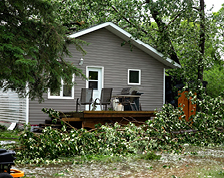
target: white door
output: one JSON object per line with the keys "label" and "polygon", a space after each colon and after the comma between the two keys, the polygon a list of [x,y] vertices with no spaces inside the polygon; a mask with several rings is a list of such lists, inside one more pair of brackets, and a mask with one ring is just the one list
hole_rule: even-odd
{"label": "white door", "polygon": [[[87,88],[93,88],[93,100],[95,101],[96,98],[99,98],[100,99],[101,94],[101,90],[103,86],[103,68],[101,67],[87,67],[87,73],[86,75],[88,79],[87,84]],[[99,106],[98,104],[96,110],[101,110],[100,108],[100,104]],[[92,110],[92,105],[91,108]],[[98,100],[97,102],[99,102]]]}

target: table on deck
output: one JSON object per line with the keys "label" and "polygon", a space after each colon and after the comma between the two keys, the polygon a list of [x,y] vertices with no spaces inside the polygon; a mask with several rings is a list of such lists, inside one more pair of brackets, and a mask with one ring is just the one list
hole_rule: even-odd
{"label": "table on deck", "polygon": [[111,97],[116,98],[131,98],[129,97],[139,98],[142,96],[140,95],[116,95]]}
{"label": "table on deck", "polygon": [[[129,102],[131,99],[132,98],[136,105],[138,110],[141,110],[139,104],[139,98],[142,96],[140,95],[116,95],[111,97],[116,98],[118,98],[120,100],[121,104],[125,106],[126,105],[131,103]],[[127,110],[131,110],[127,107],[130,107],[128,106],[124,109]]]}

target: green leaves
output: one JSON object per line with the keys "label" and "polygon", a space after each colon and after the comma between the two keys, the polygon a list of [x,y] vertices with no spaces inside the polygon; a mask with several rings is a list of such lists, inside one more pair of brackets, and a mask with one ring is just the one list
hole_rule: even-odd
{"label": "green leaves", "polygon": [[[59,7],[54,3],[48,0],[4,0],[0,2],[1,23],[0,30],[0,64],[3,68],[0,74],[0,79],[1,83],[0,87],[6,89],[11,88],[21,96],[28,96],[32,99],[36,98],[42,101],[43,99],[42,95],[48,91],[48,87],[52,89],[51,91],[58,90],[61,84],[61,78],[66,79],[70,78],[74,73],[77,76],[85,77],[80,70],[70,63],[66,62],[63,58],[70,54],[67,48],[67,44],[75,44],[79,50],[80,48],[78,41],[67,39],[66,28],[57,21],[57,13]],[[71,85],[73,84],[71,79],[66,81]],[[27,94],[27,87],[29,87],[29,91]]]}
{"label": "green leaves", "polygon": [[[182,68],[174,71],[175,76],[180,76],[188,82],[191,81],[202,80],[203,69],[213,64],[214,60],[218,60],[221,58],[223,51],[223,29],[221,24],[223,23],[223,10],[213,14],[211,14],[208,10],[203,17],[200,15],[204,13],[199,10],[204,8],[200,6],[200,1],[159,0],[155,1],[151,0],[147,2],[146,1],[126,0],[101,0],[89,1],[85,0],[67,1],[66,2],[62,0],[58,1],[54,0],[53,2],[58,4],[61,8],[58,12],[58,20],[63,21],[70,30],[69,32],[76,31],[104,22],[111,21],[132,34],[134,38],[137,38],[152,46],[165,55],[165,57],[169,57],[175,61],[181,63]],[[76,26],[77,22],[83,22],[84,24],[80,26]],[[204,46],[205,51],[202,50],[202,46]]]}
{"label": "green leaves", "polygon": [[[161,157],[154,154],[154,151],[181,153],[185,147],[181,146],[185,144],[185,143],[200,146],[219,145],[224,143],[224,136],[222,131],[224,127],[224,122],[223,118],[224,112],[224,103],[223,98],[219,97],[215,99],[203,94],[201,95],[202,99],[197,99],[193,92],[189,92],[189,97],[194,97],[191,102],[196,102],[197,106],[202,109],[192,116],[187,123],[184,117],[180,118],[183,114],[182,108],[174,108],[171,104],[164,105],[161,111],[156,112],[156,118],[146,121],[146,123],[140,126],[130,123],[124,126],[116,123],[113,126],[109,125],[96,125],[95,129],[89,131],[83,129],[66,131],[65,124],[62,130],[54,129],[50,127],[46,127],[41,134],[36,134],[29,131],[29,128],[24,130],[20,137],[22,148],[18,153],[18,162],[45,163],[47,159],[53,160],[62,157],[70,157],[76,155],[116,155],[139,154],[144,154],[142,159],[158,159]],[[59,118],[59,112],[52,109],[43,109],[44,112],[49,114],[50,117]]]}
{"label": "green leaves", "polygon": [[[155,155],[150,151],[155,150],[166,150],[171,149],[174,151],[181,148],[176,145],[173,147],[171,143],[173,142],[169,136],[169,135],[164,136],[159,134],[152,134],[159,131],[153,130],[145,132],[143,127],[138,127],[131,123],[126,126],[122,126],[117,123],[113,127],[104,125],[93,131],[88,131],[84,129],[75,130],[71,130],[70,132],[55,130],[50,127],[46,127],[40,135],[29,132],[29,130],[25,130],[20,137],[21,144],[23,145],[22,150],[18,154],[20,162],[34,162],[38,157],[38,163],[42,159],[43,161],[47,159],[56,159],[60,157],[68,157],[76,155],[121,155],[142,153],[146,153],[146,157],[143,159],[157,159],[160,157]],[[154,137],[156,135],[159,137]]]}
{"label": "green leaves", "polygon": [[[71,0],[67,1],[61,0],[2,0],[0,3],[0,9],[2,25],[0,27],[0,65],[5,67],[1,72],[0,81],[7,80],[7,86],[0,85],[0,87],[12,88],[22,96],[27,95],[25,87],[28,83],[30,99],[38,98],[42,102],[42,94],[48,91],[48,87],[56,91],[62,85],[58,82],[61,78],[68,79],[74,72],[76,76],[85,77],[81,71],[73,65],[62,59],[69,54],[67,47],[68,44],[73,44],[82,52],[84,52],[76,39],[70,40],[66,38],[67,34],[104,22],[111,21],[132,34],[134,38],[137,38],[154,47],[165,55],[165,57],[169,57],[175,61],[181,63],[182,69],[173,70],[173,74],[177,77],[181,77],[188,82],[202,79],[203,67],[208,67],[213,66],[214,60],[220,60],[223,50],[223,37],[219,34],[223,34],[223,10],[213,14],[205,13],[205,20],[200,20],[199,1],[158,0],[149,2],[133,0],[97,0],[93,1],[85,0]],[[201,35],[203,31],[205,38],[205,52],[201,52]],[[16,61],[21,59],[19,68],[15,64]],[[22,76],[18,75],[22,70]],[[203,25],[206,29],[201,29]],[[25,66],[19,70],[20,66]],[[31,59],[26,61],[23,59]],[[68,84],[72,84],[70,80]]]}
{"label": "green leaves", "polygon": [[164,105],[161,112],[157,112],[157,119],[161,122],[156,122],[157,125],[156,128],[161,127],[166,131],[171,134],[174,139],[178,139],[178,143],[188,143],[200,146],[217,145],[224,143],[224,135],[222,131],[221,131],[224,127],[224,116],[223,118],[224,110],[224,101],[222,97],[213,98],[209,96],[202,92],[200,99],[194,98],[197,96],[190,92],[188,97],[193,97],[192,102],[197,104],[197,108],[201,108],[195,114],[190,117],[190,122],[186,122],[184,118],[179,119],[182,114],[181,109],[183,108],[175,108],[170,105]]}
{"label": "green leaves", "polygon": [[208,94],[212,97],[214,97],[223,96],[224,86],[223,82],[224,80],[224,72],[222,62],[219,64],[214,64],[213,67],[212,67],[206,71],[205,72],[204,79],[208,82],[207,89],[206,89]]}

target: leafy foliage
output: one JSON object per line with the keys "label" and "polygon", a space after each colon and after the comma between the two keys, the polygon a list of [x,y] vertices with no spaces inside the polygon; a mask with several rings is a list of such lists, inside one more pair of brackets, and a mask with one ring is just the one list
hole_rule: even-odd
{"label": "leafy foliage", "polygon": [[[21,135],[20,140],[22,147],[17,153],[17,157],[20,159],[19,163],[40,162],[44,163],[47,160],[53,160],[62,157],[69,157],[77,155],[112,155],[145,154],[144,159],[152,159],[154,151],[182,153],[183,148],[182,144],[186,143],[199,146],[218,145],[222,145],[224,142],[224,134],[223,130],[224,126],[224,101],[222,97],[213,98],[204,94],[201,95],[203,99],[199,99],[192,92],[188,92],[188,96],[193,104],[196,103],[201,109],[191,116],[188,123],[185,119],[183,108],[174,108],[171,104],[164,105],[161,111],[157,111],[156,118],[146,121],[146,123],[140,126],[130,123],[125,126],[121,126],[118,122],[113,125],[96,125],[95,129],[88,131],[84,129],[66,131],[65,124],[61,130],[59,130],[48,127],[44,129],[42,134],[36,134],[29,131],[29,128],[25,129]],[[58,117],[59,113],[52,109],[44,110],[53,116]]]}
{"label": "leafy foliage", "polygon": [[[190,82],[194,81],[194,85],[196,86],[203,81],[203,73],[214,64],[214,61],[220,61],[223,53],[223,30],[222,26],[223,20],[223,7],[220,11],[213,13],[204,9],[206,5],[206,1],[202,0],[187,1],[167,0],[159,0],[155,1],[151,0],[96,0],[92,1],[84,0],[73,0],[69,1],[57,0],[52,0],[52,2],[56,2],[61,5],[60,11],[58,11],[58,20],[62,21],[68,27],[69,32],[78,31],[78,30],[109,21],[116,24],[133,35],[133,38],[137,38],[150,45],[156,49],[164,55],[164,58],[168,57],[176,62],[181,64],[182,68],[168,71],[169,74],[182,79],[186,82]],[[78,27],[76,24],[83,24]]]}
{"label": "leafy foliage", "polygon": [[206,68],[214,63],[214,60],[220,60],[223,49],[223,30],[222,26],[223,20],[223,8],[218,12],[213,14],[204,11],[204,1],[197,0],[193,1],[161,0],[154,1],[152,0],[96,0],[92,1],[84,0],[71,0],[67,1],[61,0],[4,0],[0,2],[1,21],[0,30],[0,65],[3,67],[0,76],[0,86],[6,89],[11,88],[22,96],[27,95],[26,84],[29,88],[29,96],[33,99],[38,97],[41,102],[42,96],[50,87],[52,92],[56,92],[60,87],[61,77],[72,86],[71,75],[73,74],[84,77],[79,69],[64,60],[65,56],[69,55],[67,44],[75,44],[77,48],[81,50],[80,41],[68,39],[66,33],[68,34],[100,23],[109,21],[114,23],[132,34],[134,38],[137,38],[152,46],[164,54],[164,57],[169,57],[176,62],[181,64],[183,68],[172,71],[174,75],[180,77],[188,82],[193,81],[203,80],[203,73]]}
{"label": "leafy foliage", "polygon": [[[84,129],[76,130],[72,130],[69,132],[62,132],[48,127],[43,130],[43,134],[38,135],[27,130],[21,135],[21,143],[23,146],[20,152],[17,151],[17,157],[19,157],[22,163],[30,162],[34,162],[38,159],[44,159],[42,160],[51,159],[55,159],[61,157],[68,157],[76,155],[119,155],[134,154],[151,151],[151,149],[156,150],[162,150],[163,147],[157,146],[163,143],[165,149],[169,143],[174,142],[168,137],[162,137],[158,139],[154,136],[159,134],[154,134],[155,131],[149,135],[150,131],[146,134],[142,127],[137,127],[133,124],[130,123],[128,126],[123,127],[116,123],[113,127],[103,125],[97,128],[93,131],[88,131]],[[177,148],[180,148],[174,144],[176,146],[169,145],[168,147],[178,152]],[[157,140],[159,140],[159,144]]]}
{"label": "leafy foliage", "polygon": [[210,68],[209,70],[205,71],[204,79],[208,82],[207,88],[206,90],[207,94],[214,98],[219,96],[223,96],[224,86],[223,82],[224,80],[224,74],[223,65],[217,64]]}
{"label": "leafy foliage", "polygon": [[[181,108],[174,109],[172,105],[165,105],[162,112],[159,112],[157,117],[161,118],[160,123],[164,122],[163,125],[169,125],[166,127],[164,129],[169,131],[176,135],[179,140],[179,143],[187,143],[194,144],[200,146],[204,146],[222,144],[224,143],[223,135],[224,136],[223,130],[224,126],[224,116],[223,118],[224,110],[224,101],[222,97],[213,98],[203,93],[201,97],[204,99],[197,99],[195,95],[191,92],[189,92],[189,98],[191,95],[192,99],[191,102],[197,104],[197,107],[200,107],[200,110],[196,112],[196,115],[193,115],[189,118],[190,122],[186,122],[183,115],[181,113],[178,117],[177,113],[180,112]],[[172,116],[176,115],[177,117],[171,121],[167,120],[170,114]],[[180,121],[179,119],[181,115],[183,117]],[[167,124],[168,121],[171,124]],[[163,111],[166,110],[166,112]]]}
{"label": "leafy foliage", "polygon": [[[68,82],[69,85],[72,85],[72,75],[80,76],[84,77],[80,69],[77,68],[72,64],[64,60],[64,56],[69,56],[69,52],[67,48],[67,44],[75,44],[81,51],[81,41],[68,39],[66,33],[66,28],[60,23],[56,21],[56,14],[57,8],[56,4],[52,5],[51,1],[41,0],[2,0],[0,4],[1,21],[0,22],[0,64],[2,67],[0,74],[0,87],[7,91],[10,88],[15,91],[21,96],[25,96],[29,94],[29,97],[33,99],[38,97],[39,101],[43,100],[42,95],[50,88],[53,93],[60,88],[61,82],[61,78]],[[28,86],[29,91],[26,90]]]}
{"label": "leafy foliage", "polygon": [[153,152],[150,152],[145,155],[144,154],[139,157],[146,160],[159,160],[161,157],[161,155],[157,155]]}
{"label": "leafy foliage", "polygon": [[[61,21],[71,30],[77,30],[105,22],[111,21],[132,34],[134,38],[137,38],[152,46],[164,54],[183,66],[185,78],[197,79],[198,75],[198,70],[203,73],[203,67],[206,67],[206,63],[220,59],[220,52],[223,51],[221,44],[223,44],[222,36],[223,30],[222,26],[223,18],[223,10],[216,13],[211,13],[211,11],[205,11],[204,8],[207,2],[198,0],[192,1],[162,0],[155,1],[151,0],[146,1],[144,0],[139,1],[135,0],[119,0],[115,1],[107,0],[96,0],[92,1],[84,0],[67,1],[59,0],[54,0],[51,2],[58,2],[61,7],[58,13]],[[78,22],[83,24],[78,27],[75,26]]]}
{"label": "leafy foliage", "polygon": [[0,125],[0,130],[3,131],[7,130],[6,126],[2,125]]}

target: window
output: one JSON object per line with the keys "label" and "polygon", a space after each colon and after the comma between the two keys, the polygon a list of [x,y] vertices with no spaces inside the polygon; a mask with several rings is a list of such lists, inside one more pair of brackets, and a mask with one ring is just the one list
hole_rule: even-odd
{"label": "window", "polygon": [[137,69],[128,69],[128,84],[131,85],[141,85],[141,70]]}
{"label": "window", "polygon": [[[48,94],[48,98],[51,99],[74,99],[74,86],[72,86],[66,85],[64,81],[62,79],[61,81],[62,85],[59,92],[53,93],[52,94],[49,88]],[[74,80],[74,75],[73,77],[73,82]]]}
{"label": "window", "polygon": [[98,71],[89,71],[89,81],[88,79],[89,84],[89,88],[93,88],[93,90],[98,90]]}

